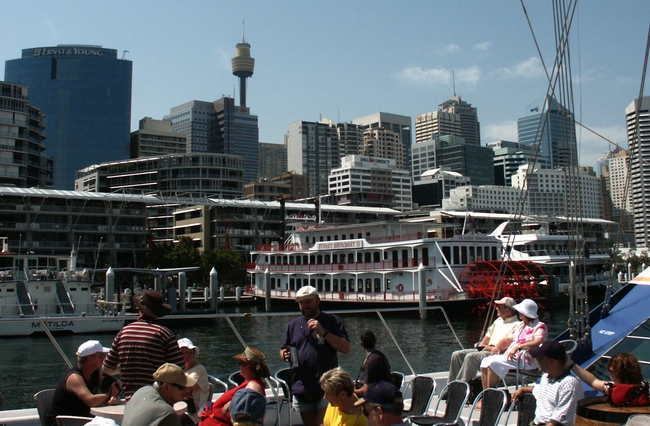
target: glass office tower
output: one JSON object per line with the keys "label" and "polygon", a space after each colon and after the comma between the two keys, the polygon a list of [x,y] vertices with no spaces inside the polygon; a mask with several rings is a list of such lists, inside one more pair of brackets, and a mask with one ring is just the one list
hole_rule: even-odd
{"label": "glass office tower", "polygon": [[87,45],[59,45],[54,47],[43,47],[24,49],[21,58],[7,61],[5,65],[5,80],[29,86],[31,103],[47,116],[47,138],[44,142],[46,153],[54,158],[54,189],[74,189],[75,172],[90,165],[128,157],[128,147],[130,136],[131,97],[132,77],[132,61],[117,58],[117,50]]}

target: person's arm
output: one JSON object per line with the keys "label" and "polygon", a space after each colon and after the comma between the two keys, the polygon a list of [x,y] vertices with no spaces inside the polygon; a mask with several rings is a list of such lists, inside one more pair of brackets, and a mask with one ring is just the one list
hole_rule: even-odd
{"label": "person's arm", "polygon": [[357,396],[362,397],[365,395],[368,389],[368,384],[364,383],[362,387],[359,388],[354,390],[354,392]]}
{"label": "person's arm", "polygon": [[247,384],[246,388],[249,389],[253,390],[260,393],[264,395],[265,393],[264,387],[261,386],[257,381],[253,380],[252,380]]}
{"label": "person's arm", "polygon": [[570,371],[574,372],[578,378],[584,382],[589,386],[601,392],[606,393],[606,388],[605,386],[606,382],[599,379],[594,375],[569,359],[569,363],[565,362],[565,367]]}
{"label": "person's arm", "polygon": [[350,353],[351,347],[350,342],[346,338],[339,336],[325,330],[321,335],[334,349],[344,354]]}
{"label": "person's arm", "polygon": [[522,386],[513,393],[513,401],[517,401],[523,394],[530,393],[532,392],[532,386]]}
{"label": "person's arm", "polygon": [[86,385],[82,376],[78,374],[71,374],[66,380],[66,390],[73,393],[89,407],[96,407],[107,404],[119,394],[119,390],[112,384],[106,394],[92,394]]}

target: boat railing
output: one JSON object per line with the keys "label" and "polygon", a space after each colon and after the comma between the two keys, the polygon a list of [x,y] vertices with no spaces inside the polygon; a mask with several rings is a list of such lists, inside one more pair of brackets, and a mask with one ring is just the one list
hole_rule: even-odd
{"label": "boat railing", "polygon": [[[365,302],[419,302],[420,298],[418,291],[385,292],[355,291],[319,290],[321,300],[330,301]],[[426,295],[426,301],[455,300],[466,299],[466,293],[460,293],[453,289],[444,289],[442,290],[427,290]],[[296,290],[271,289],[271,297],[275,298],[291,300],[295,298],[296,294]],[[260,297],[264,296],[264,288],[252,287],[248,293]]]}
{"label": "boat railing", "polygon": [[421,262],[425,268],[436,268],[436,257],[429,257],[427,258],[420,258],[393,260],[387,260],[376,262],[333,263],[321,264],[293,264],[251,263],[247,263],[247,270],[257,270],[264,271],[267,269],[271,272],[309,272],[316,273],[323,272],[368,271],[393,270],[397,270],[418,268]]}

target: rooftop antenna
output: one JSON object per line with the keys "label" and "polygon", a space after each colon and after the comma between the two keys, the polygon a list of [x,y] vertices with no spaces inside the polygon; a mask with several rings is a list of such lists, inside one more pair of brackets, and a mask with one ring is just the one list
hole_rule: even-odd
{"label": "rooftop antenna", "polygon": [[454,98],[456,96],[455,83],[455,77],[454,70],[452,70],[452,80],[453,94]]}
{"label": "rooftop antenna", "polygon": [[126,53],[130,53],[129,52],[128,50],[123,50],[123,53],[121,58],[122,60],[126,58],[125,57]]}

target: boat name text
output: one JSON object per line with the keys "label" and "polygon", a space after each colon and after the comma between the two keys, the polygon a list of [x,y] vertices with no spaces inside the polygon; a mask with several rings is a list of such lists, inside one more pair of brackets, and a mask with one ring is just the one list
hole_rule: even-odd
{"label": "boat name text", "polygon": [[347,241],[320,242],[316,243],[316,249],[319,250],[344,249],[357,248],[363,248],[363,240],[349,240]]}
{"label": "boat name text", "polygon": [[[45,321],[46,326],[49,328],[55,328],[70,327],[74,326],[74,322],[72,321],[68,321],[62,320],[64,321]],[[41,328],[41,323],[39,322],[32,322],[32,328]]]}

